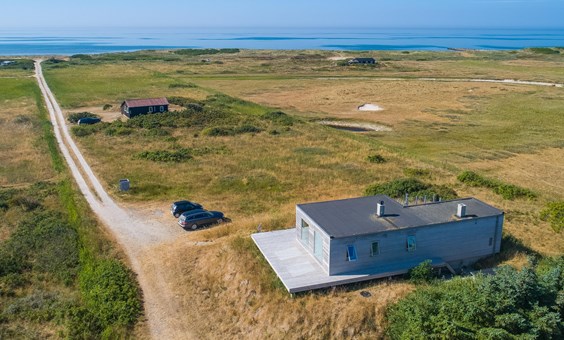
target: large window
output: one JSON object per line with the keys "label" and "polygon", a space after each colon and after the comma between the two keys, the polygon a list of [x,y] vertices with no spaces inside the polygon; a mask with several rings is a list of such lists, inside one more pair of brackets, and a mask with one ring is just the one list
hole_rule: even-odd
{"label": "large window", "polygon": [[302,219],[301,224],[301,239],[304,244],[308,245],[309,241],[309,224],[307,223]]}
{"label": "large window", "polygon": [[320,260],[322,260],[323,254],[323,249],[322,251],[323,245],[323,240],[320,233],[319,232],[314,230],[314,255]]}
{"label": "large window", "polygon": [[353,245],[348,245],[347,248],[347,261],[355,261],[357,260],[357,256],[355,246]]}
{"label": "large window", "polygon": [[410,252],[414,252],[416,249],[416,239],[414,235],[412,235],[407,237],[407,251]]}
{"label": "large window", "polygon": [[379,254],[379,242],[377,241],[373,242],[372,241],[371,248],[371,256],[375,256]]}

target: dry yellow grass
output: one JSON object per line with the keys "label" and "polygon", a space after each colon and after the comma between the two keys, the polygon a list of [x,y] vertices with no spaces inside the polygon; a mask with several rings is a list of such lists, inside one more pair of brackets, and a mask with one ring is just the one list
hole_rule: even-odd
{"label": "dry yellow grass", "polygon": [[500,160],[487,160],[470,163],[469,167],[474,170],[482,172],[485,174],[494,174],[511,183],[519,183],[524,186],[535,188],[547,193],[547,198],[560,199],[564,199],[564,149],[556,148],[548,148],[532,154],[515,154],[514,156]]}
{"label": "dry yellow grass", "polygon": [[185,329],[195,333],[197,338],[212,338],[225,337],[238,339],[259,338],[305,338],[309,339],[344,338],[371,339],[384,337],[384,322],[383,317],[386,305],[395,301],[414,288],[409,284],[400,282],[385,282],[364,286],[361,290],[371,292],[371,297],[365,298],[360,295],[360,290],[339,288],[333,291],[321,292],[303,295],[293,298],[283,291],[266,287],[260,279],[260,272],[265,271],[251,255],[234,251],[229,244],[233,236],[221,242],[214,242],[187,247],[187,243],[194,244],[196,233],[182,238],[171,244],[163,245],[149,255],[153,260],[147,258],[147,263],[157,262],[165,267],[159,271],[163,279],[169,282],[178,300],[179,315],[175,315],[179,329]]}
{"label": "dry yellow grass", "polygon": [[[272,107],[296,111],[302,114],[319,114],[331,117],[372,121],[393,126],[406,120],[417,120],[431,122],[445,122],[449,119],[438,117],[434,112],[454,111],[458,110],[469,111],[476,99],[499,94],[509,91],[516,93],[534,90],[534,87],[478,83],[451,83],[407,80],[403,81],[360,78],[356,79],[320,79],[238,80],[195,80],[202,86],[213,88],[231,95]],[[385,110],[373,112],[358,111],[357,107],[365,103],[372,103],[381,106]]]}
{"label": "dry yellow grass", "polygon": [[[43,146],[38,145],[42,132],[37,119],[35,102],[31,91],[16,94],[13,98],[3,100],[0,94],[0,141],[0,186],[7,187],[18,187],[42,180],[49,180],[54,174],[52,170],[50,158],[43,150]],[[12,80],[21,87],[31,85],[33,80],[24,79],[22,80]]]}

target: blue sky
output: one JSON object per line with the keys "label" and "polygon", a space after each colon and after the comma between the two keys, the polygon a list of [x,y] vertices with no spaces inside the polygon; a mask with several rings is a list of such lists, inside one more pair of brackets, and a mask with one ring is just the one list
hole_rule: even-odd
{"label": "blue sky", "polygon": [[4,0],[0,6],[0,27],[6,28],[86,26],[90,27],[139,26],[163,27],[171,26],[194,27],[407,27],[486,27],[491,28],[564,27],[564,0],[363,0],[359,1],[327,0],[162,0],[155,1],[140,0]]}

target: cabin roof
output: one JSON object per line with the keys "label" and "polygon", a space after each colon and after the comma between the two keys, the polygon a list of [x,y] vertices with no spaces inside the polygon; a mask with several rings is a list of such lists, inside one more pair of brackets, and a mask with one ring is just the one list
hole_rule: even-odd
{"label": "cabin roof", "polygon": [[124,101],[125,104],[130,108],[142,107],[153,106],[160,106],[169,105],[167,98],[163,97],[162,98],[158,98],[138,99],[129,99]]}
{"label": "cabin roof", "polygon": [[[438,202],[415,205],[405,206],[385,195],[370,196],[322,202],[300,204],[296,206],[307,215],[332,238],[340,238],[372,234],[394,230],[414,228],[468,219],[501,215],[503,212],[475,198],[467,198]],[[466,205],[466,217],[459,219],[456,215],[459,202]],[[384,201],[385,215],[379,218],[376,214],[377,204]]]}

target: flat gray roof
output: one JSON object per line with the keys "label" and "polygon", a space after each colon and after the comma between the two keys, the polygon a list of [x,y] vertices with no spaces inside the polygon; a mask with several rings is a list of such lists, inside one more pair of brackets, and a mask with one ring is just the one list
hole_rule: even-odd
{"label": "flat gray roof", "polygon": [[[458,204],[462,203],[466,205],[466,217],[461,219],[477,218],[501,215],[503,212],[475,198],[469,198],[415,205],[405,206],[385,195],[363,197],[331,201],[300,204],[296,206],[307,215],[332,238],[340,238],[370,234],[401,229],[414,228],[460,220],[456,215]],[[376,207],[383,200],[386,212],[383,217],[376,216]]]}

